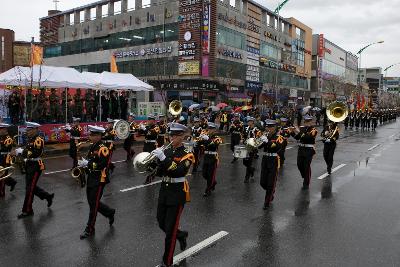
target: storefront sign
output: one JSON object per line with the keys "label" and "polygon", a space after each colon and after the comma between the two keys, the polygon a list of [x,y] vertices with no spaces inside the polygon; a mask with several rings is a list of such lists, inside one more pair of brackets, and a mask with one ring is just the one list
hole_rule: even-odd
{"label": "storefront sign", "polygon": [[178,75],[198,75],[200,72],[200,62],[198,61],[187,61],[183,62],[179,62],[178,67]]}
{"label": "storefront sign", "polygon": [[203,9],[203,20],[202,39],[202,49],[203,55],[209,54],[210,50],[210,43],[209,45],[210,39],[210,26],[211,28],[210,19],[210,12],[211,12],[210,8],[210,4],[204,4]]}
{"label": "storefront sign", "polygon": [[248,30],[252,31],[256,33],[260,33],[260,26],[256,25],[254,19],[249,19],[248,24]]}
{"label": "storefront sign", "polygon": [[237,59],[242,59],[242,54],[238,52],[232,50],[221,48],[218,49],[218,54],[222,55],[223,56],[229,57]]}
{"label": "storefront sign", "polygon": [[350,53],[348,51],[346,54],[346,67],[353,70],[357,70],[358,66],[358,58]]}
{"label": "storefront sign", "polygon": [[262,62],[264,66],[275,69],[278,67],[278,68],[279,70],[291,73],[296,73],[296,67],[288,64],[280,63],[279,63],[277,67],[277,62],[268,59],[264,57],[261,57],[260,60],[260,62]]}
{"label": "storefront sign", "polygon": [[247,24],[244,22],[237,20],[237,18],[235,17],[230,17],[226,14],[218,13],[218,19],[226,22],[235,26],[243,29],[247,29]]}
{"label": "storefront sign", "polygon": [[218,90],[218,83],[210,81],[194,80],[180,80],[176,81],[162,81],[161,84],[162,88],[164,88],[168,91],[172,91],[177,90],[177,91],[186,90]]}
{"label": "storefront sign", "polygon": [[167,46],[169,47],[161,47],[149,48],[145,48],[138,50],[120,51],[114,52],[114,56],[117,58],[136,57],[140,57],[154,55],[168,54],[172,53],[172,46]]}
{"label": "storefront sign", "polygon": [[248,81],[246,81],[245,84],[246,89],[248,89],[249,91],[256,92],[254,91],[258,92],[262,92],[261,91],[263,87],[263,84],[258,82]]}
{"label": "storefront sign", "polygon": [[322,34],[319,35],[318,48],[318,53],[319,57],[322,57],[320,58],[324,57],[325,48],[324,45],[325,45],[324,40],[324,35]]}
{"label": "storefront sign", "polygon": [[203,57],[202,55],[202,76],[204,77],[208,77],[209,75],[209,57],[208,55],[204,55]]}
{"label": "storefront sign", "polygon": [[246,80],[254,82],[259,82],[259,67],[257,66],[247,65],[246,68]]}
{"label": "storefront sign", "polygon": [[269,31],[264,31],[264,36],[270,39],[277,41],[277,36],[272,34],[273,33],[267,32]]}

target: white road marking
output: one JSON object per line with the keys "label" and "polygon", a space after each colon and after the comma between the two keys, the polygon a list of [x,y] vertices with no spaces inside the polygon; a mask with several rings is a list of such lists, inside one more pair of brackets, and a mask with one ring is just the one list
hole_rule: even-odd
{"label": "white road marking", "polygon": [[287,147],[286,150],[289,150],[295,148],[293,147]]}
{"label": "white road marking", "polygon": [[160,180],[147,184],[131,187],[132,188],[121,189],[120,192],[125,192],[133,190],[142,188],[154,185],[162,182],[163,181]]}
{"label": "white road marking", "polygon": [[[183,260],[193,255],[198,253],[198,252],[214,243],[229,234],[225,231],[221,231],[216,234],[206,239],[195,245],[175,256],[174,255],[173,264],[175,265],[179,263]],[[157,267],[159,266],[161,265],[157,265]]]}
{"label": "white road marking", "polygon": [[[345,164],[340,164],[340,165],[332,169],[331,173],[333,173],[337,171],[347,165]],[[317,179],[321,180],[329,176],[329,175],[330,174],[326,173],[324,174],[317,178]]]}
{"label": "white road marking", "polygon": [[395,135],[394,133],[393,135],[389,136],[389,139],[393,138]]}
{"label": "white road marking", "polygon": [[368,149],[368,151],[371,151],[377,147],[381,145],[379,144],[377,144],[373,146]]}
{"label": "white road marking", "polygon": [[45,172],[44,175],[46,175],[55,174],[64,172],[71,171],[71,169],[67,169],[63,170],[59,170],[57,171]]}

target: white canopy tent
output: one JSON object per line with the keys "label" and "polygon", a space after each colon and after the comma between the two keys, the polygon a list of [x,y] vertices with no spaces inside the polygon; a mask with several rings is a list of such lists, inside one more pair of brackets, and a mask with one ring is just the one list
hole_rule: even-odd
{"label": "white canopy tent", "polygon": [[34,87],[57,88],[83,88],[81,89],[95,88],[96,86],[95,82],[91,79],[86,77],[83,77],[81,73],[72,68],[47,66],[43,65],[34,65],[32,68],[28,67],[23,67],[17,66],[1,74],[0,75],[0,84],[27,87],[32,85]]}
{"label": "white canopy tent", "polygon": [[[131,74],[121,73],[113,73],[109,72],[97,73],[86,72],[80,73],[75,68],[61,67],[57,67],[42,65],[35,65],[32,67],[25,67],[17,66],[5,72],[0,74],[0,85],[5,85],[31,87],[60,88],[71,88],[92,89],[96,89],[100,90],[99,109],[100,107],[99,118],[101,122],[101,92],[111,90],[145,91],[154,91],[154,87],[140,80]],[[68,90],[66,90],[66,99],[65,103],[66,121],[68,117],[68,106],[67,102],[68,94]]]}

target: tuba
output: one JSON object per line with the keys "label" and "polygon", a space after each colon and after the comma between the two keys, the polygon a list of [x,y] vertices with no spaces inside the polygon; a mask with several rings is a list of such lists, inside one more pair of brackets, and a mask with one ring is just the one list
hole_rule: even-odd
{"label": "tuba", "polygon": [[174,100],[170,103],[168,111],[174,116],[179,116],[181,114],[183,107],[181,102],[177,100]]}
{"label": "tuba", "polygon": [[[146,152],[142,152],[135,156],[133,163],[134,169],[140,173],[153,173],[157,170],[157,165],[152,164],[156,161],[156,156],[152,153]],[[169,145],[163,146],[160,148],[164,151],[169,148],[172,144],[172,143],[167,144]]]}
{"label": "tuba", "polygon": [[345,119],[348,115],[349,111],[347,107],[343,102],[335,101],[334,101],[327,107],[326,112],[328,119],[334,122],[340,122],[345,120]]}

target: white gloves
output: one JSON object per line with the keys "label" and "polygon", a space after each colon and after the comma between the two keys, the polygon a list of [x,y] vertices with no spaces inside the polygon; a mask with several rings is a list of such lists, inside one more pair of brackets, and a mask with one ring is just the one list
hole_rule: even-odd
{"label": "white gloves", "polygon": [[160,148],[156,148],[158,149],[153,150],[152,154],[154,154],[160,161],[164,161],[166,157],[162,149]]}
{"label": "white gloves", "polygon": [[23,153],[23,148],[16,148],[15,151],[16,155],[19,155]]}
{"label": "white gloves", "polygon": [[260,140],[265,143],[269,142],[268,141],[268,140],[267,136],[264,135],[260,137]]}
{"label": "white gloves", "polygon": [[141,124],[140,127],[141,130],[146,130],[146,126],[143,124]]}
{"label": "white gloves", "polygon": [[71,130],[72,129],[70,125],[71,124],[66,124],[65,127],[66,130]]}
{"label": "white gloves", "polygon": [[87,167],[88,163],[88,160],[87,160],[83,158],[82,160],[78,160],[78,167],[85,168],[83,167]]}
{"label": "white gloves", "polygon": [[207,135],[202,135],[204,134],[200,135],[200,137],[201,139],[206,141],[209,140],[209,136]]}
{"label": "white gloves", "polygon": [[325,143],[330,143],[331,139],[327,139],[326,138]]}

